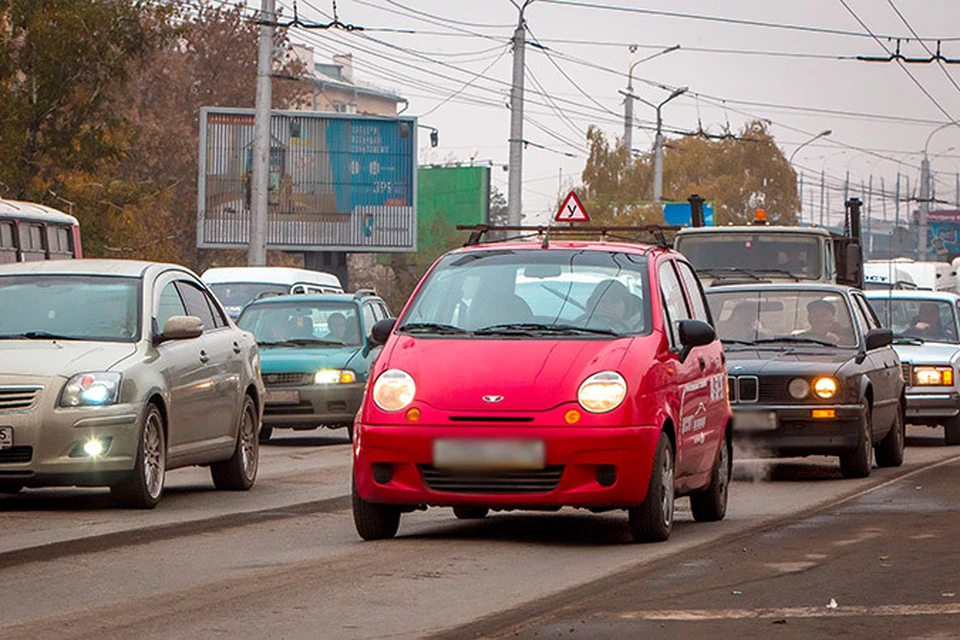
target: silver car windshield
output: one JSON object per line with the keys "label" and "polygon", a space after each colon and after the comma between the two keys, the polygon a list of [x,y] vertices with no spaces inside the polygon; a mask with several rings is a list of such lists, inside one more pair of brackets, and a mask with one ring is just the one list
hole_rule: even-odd
{"label": "silver car windshield", "polygon": [[47,274],[0,276],[0,339],[57,339],[87,341],[110,341],[131,342],[140,338],[140,279],[131,277]]}
{"label": "silver car windshield", "polygon": [[713,290],[707,292],[710,307],[717,324],[718,335],[725,344],[774,344],[807,343],[828,346],[857,347],[858,341],[846,301],[842,295],[828,291],[768,290],[731,291]]}
{"label": "silver car windshield", "polygon": [[639,254],[589,250],[518,250],[502,249],[450,254],[441,259],[418,292],[399,324],[399,331],[423,334],[461,334],[544,338],[593,336],[598,337],[642,334],[651,331],[647,257]]}
{"label": "silver car windshield", "polygon": [[869,301],[883,325],[890,328],[897,337],[953,344],[959,344],[956,318],[954,314],[954,305],[946,301],[916,299],[871,297]]}

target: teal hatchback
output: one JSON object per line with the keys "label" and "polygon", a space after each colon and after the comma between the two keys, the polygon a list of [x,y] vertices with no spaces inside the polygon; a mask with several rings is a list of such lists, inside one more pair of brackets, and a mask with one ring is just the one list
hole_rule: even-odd
{"label": "teal hatchback", "polygon": [[392,317],[383,300],[370,290],[363,290],[353,294],[287,295],[260,299],[248,305],[238,320],[238,325],[255,336],[260,349],[262,378],[266,386],[263,421],[260,432],[260,442],[268,441],[275,427],[305,430],[346,427],[351,438],[354,418],[359,408],[371,366],[380,349],[370,341],[370,331],[377,321]]}

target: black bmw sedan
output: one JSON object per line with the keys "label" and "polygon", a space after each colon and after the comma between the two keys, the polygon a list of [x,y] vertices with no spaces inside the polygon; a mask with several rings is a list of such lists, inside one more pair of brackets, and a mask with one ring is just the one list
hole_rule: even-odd
{"label": "black bmw sedan", "polygon": [[835,285],[790,283],[717,286],[706,292],[727,359],[729,397],[734,413],[734,438],[739,448],[753,454],[778,457],[814,455],[838,455],[843,477],[865,477],[870,474],[874,452],[878,466],[899,466],[903,461],[904,433],[904,401],[900,362],[891,345],[891,332],[881,326],[860,290]]}

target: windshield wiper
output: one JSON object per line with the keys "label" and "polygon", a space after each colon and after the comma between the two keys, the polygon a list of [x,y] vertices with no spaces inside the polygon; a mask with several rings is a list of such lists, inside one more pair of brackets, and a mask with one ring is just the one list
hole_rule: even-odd
{"label": "windshield wiper", "polygon": [[741,340],[721,338],[721,342],[724,344],[751,345],[758,344],[754,341]]}
{"label": "windshield wiper", "polygon": [[925,340],[919,337],[903,335],[899,334],[895,334],[892,341],[896,344],[914,344],[921,345],[925,343]]}
{"label": "windshield wiper", "polygon": [[18,334],[14,334],[0,335],[0,339],[9,339],[50,340],[62,339],[67,340],[76,340],[81,338],[74,336],[70,336],[41,331],[29,331]]}
{"label": "windshield wiper", "polygon": [[402,331],[410,333],[439,334],[467,334],[471,332],[459,327],[449,324],[422,322],[416,323],[407,323],[399,327],[397,331]]}
{"label": "windshield wiper", "polygon": [[761,282],[763,280],[754,273],[739,267],[722,267],[724,268],[704,269],[699,270],[699,273],[706,274],[707,276],[719,278],[728,277],[724,274],[732,273],[745,276]]}
{"label": "windshield wiper", "polygon": [[538,323],[504,323],[484,327],[475,331],[475,335],[507,335],[543,333],[572,335],[577,334],[611,335],[616,336],[622,335],[620,333],[610,329],[585,327],[563,324],[558,325]]}
{"label": "windshield wiper", "polygon": [[808,343],[831,347],[837,347],[837,344],[822,340],[806,337],[783,336],[774,338],[756,340],[756,344],[765,343],[790,342]]}
{"label": "windshield wiper", "polygon": [[784,269],[776,268],[761,268],[753,270],[757,273],[775,273],[784,275],[789,277],[793,279],[794,281],[799,282],[803,280],[802,278],[791,272]]}
{"label": "windshield wiper", "polygon": [[345,343],[341,341],[328,340],[316,338],[293,338],[285,340],[260,342],[257,344],[262,347],[271,347],[293,345],[322,345],[345,346]]}

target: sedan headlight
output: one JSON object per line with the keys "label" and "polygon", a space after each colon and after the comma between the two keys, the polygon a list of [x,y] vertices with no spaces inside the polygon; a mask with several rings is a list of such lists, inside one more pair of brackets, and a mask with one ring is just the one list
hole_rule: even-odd
{"label": "sedan headlight", "polygon": [[97,372],[76,375],[69,379],[63,390],[60,400],[60,406],[66,407],[89,406],[98,406],[114,404],[118,401],[121,379],[121,374],[112,372]]}
{"label": "sedan headlight", "polygon": [[592,413],[604,413],[612,410],[619,406],[626,396],[627,388],[625,380],[619,373],[612,371],[606,371],[589,376],[580,386],[578,392],[578,401],[585,410]]}
{"label": "sedan headlight", "polygon": [[813,385],[814,394],[821,399],[830,399],[837,393],[838,387],[836,379],[829,377],[819,377],[814,380]]}
{"label": "sedan headlight", "polygon": [[953,368],[948,366],[913,366],[913,372],[914,384],[918,386],[952,386],[954,381]]}
{"label": "sedan headlight", "polygon": [[788,391],[794,399],[801,400],[807,397],[810,392],[810,384],[805,378],[793,378],[788,385]]}
{"label": "sedan headlight", "polygon": [[413,401],[416,391],[416,386],[412,377],[407,373],[398,369],[391,369],[381,373],[373,387],[373,398],[376,405],[384,411],[393,412],[401,411]]}
{"label": "sedan headlight", "polygon": [[354,371],[350,370],[327,369],[323,369],[316,372],[314,378],[314,383],[318,385],[343,384],[348,384],[356,382],[356,375]]}

